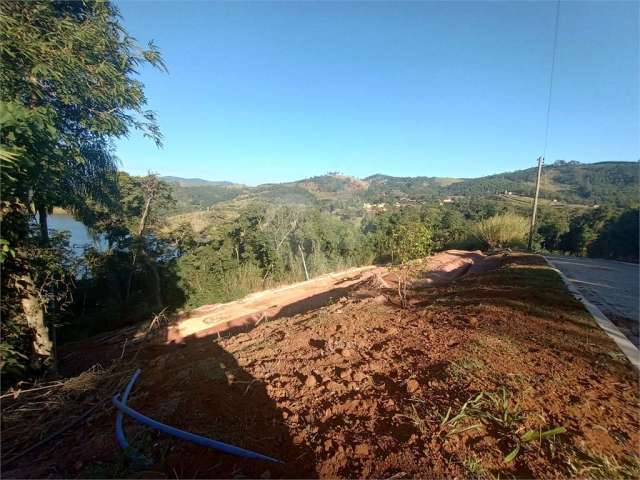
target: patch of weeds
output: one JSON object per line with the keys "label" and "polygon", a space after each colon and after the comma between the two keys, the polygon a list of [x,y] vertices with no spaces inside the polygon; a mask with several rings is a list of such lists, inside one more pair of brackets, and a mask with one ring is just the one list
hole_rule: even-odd
{"label": "patch of weeds", "polygon": [[567,459],[567,464],[570,476],[595,479],[615,479],[640,478],[640,459],[636,456],[625,457],[621,461],[612,456],[601,455],[591,452],[586,452],[576,449],[574,449]]}
{"label": "patch of weeds", "polygon": [[116,478],[125,478],[129,473],[129,460],[123,452],[119,452],[115,459],[110,462],[97,462],[86,466],[82,471],[81,478],[95,479]]}
{"label": "patch of weeds", "polygon": [[[170,448],[170,442],[160,443],[155,442],[152,433],[145,429],[128,439],[131,443],[127,451],[119,450],[115,457],[112,461],[102,462],[97,462],[86,466],[83,470],[80,478],[125,478],[135,472],[146,470],[153,464],[164,464]],[[151,460],[153,457],[156,461]]]}
{"label": "patch of weeds", "polygon": [[474,374],[484,369],[486,365],[483,360],[473,357],[465,357],[465,358],[452,362],[448,368],[451,376],[455,379],[459,380],[464,378],[470,374]]}
{"label": "patch of weeds", "polygon": [[419,430],[422,435],[426,435],[429,430],[425,417],[421,416],[417,409],[416,409],[415,405],[411,405],[411,408],[409,412],[405,414],[399,414],[396,416],[410,420],[413,425]]}
{"label": "patch of weeds", "polygon": [[523,446],[536,441],[550,440],[552,443],[558,435],[566,433],[566,429],[563,427],[556,427],[544,431],[540,430],[536,431],[532,430],[528,431],[519,438],[516,446],[504,459],[504,463],[509,463],[514,460]]}
{"label": "patch of weeds", "polygon": [[458,413],[452,416],[451,406],[442,418],[440,426],[442,432],[449,436],[473,429],[483,428],[497,439],[498,443],[504,446],[509,452],[503,459],[504,464],[512,462],[523,448],[535,442],[554,441],[556,436],[567,432],[562,426],[548,429],[530,430],[521,435],[522,422],[525,418],[518,405],[514,403],[508,390],[503,386],[495,392],[481,392],[464,403]]}
{"label": "patch of weeds", "polygon": [[481,406],[484,394],[484,392],[480,392],[476,397],[472,397],[463,404],[458,413],[452,416],[452,409],[450,406],[445,415],[441,417],[440,428],[441,432],[446,432],[446,436],[481,427],[482,425],[478,423],[471,425],[463,425],[466,420],[479,418],[477,414]]}
{"label": "patch of weeds", "polygon": [[463,462],[463,464],[470,474],[470,478],[477,479],[486,478],[490,478],[492,477],[489,473],[485,468],[480,459],[475,456],[467,459]]}
{"label": "patch of weeds", "polygon": [[472,352],[477,353],[482,353],[482,351],[488,349],[486,348],[490,348],[490,345],[482,338],[473,338],[469,343],[469,347]]}
{"label": "patch of weeds", "polygon": [[534,393],[534,389],[532,385],[532,379],[527,375],[523,373],[507,373],[503,376],[505,377],[503,383],[510,387],[519,393],[519,397],[522,398],[527,395],[530,395]]}
{"label": "patch of weeds", "polygon": [[619,351],[610,351],[606,353],[609,357],[615,361],[623,363],[628,363],[628,360],[624,353],[623,353]]}

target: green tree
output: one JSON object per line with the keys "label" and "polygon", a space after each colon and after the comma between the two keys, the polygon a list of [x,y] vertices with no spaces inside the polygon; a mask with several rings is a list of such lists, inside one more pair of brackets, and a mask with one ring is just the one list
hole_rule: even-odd
{"label": "green tree", "polygon": [[640,210],[636,208],[624,211],[618,216],[613,218],[605,224],[594,241],[587,248],[587,252],[589,256],[609,258],[638,262],[639,256],[639,224]]}
{"label": "green tree", "polygon": [[[14,213],[30,214],[36,211],[39,218],[41,244],[45,247],[50,243],[46,215],[55,206],[65,207],[80,216],[90,211],[88,203],[109,204],[116,185],[116,163],[111,139],[127,135],[131,129],[138,129],[160,146],[161,137],[154,112],[145,109],[146,101],[142,83],[133,77],[145,62],[165,71],[160,53],[153,43],[142,49],[120,24],[117,8],[108,2],[86,0],[46,2],[14,1],[0,3],[0,101],[1,139],[0,160],[3,173],[0,194],[14,206]],[[6,223],[2,216],[2,236],[9,248],[17,252],[16,261],[6,269],[24,279],[23,299],[33,299],[38,286],[33,281],[34,274],[28,258],[19,251],[26,245],[24,237],[7,231],[15,222]],[[19,313],[28,317],[29,328],[37,329],[36,337],[48,336],[42,308],[33,301]],[[47,350],[34,345],[34,350],[46,356]],[[3,317],[3,327],[13,320]],[[3,277],[3,287],[8,286],[9,279]],[[14,261],[7,256],[5,263]]]}
{"label": "green tree", "polygon": [[395,229],[393,235],[393,244],[394,260],[403,263],[413,259],[425,257],[431,254],[433,248],[432,233],[428,227],[421,223],[414,223],[404,224]]}
{"label": "green tree", "polygon": [[140,48],[120,25],[116,7],[108,2],[40,2],[15,1],[2,3],[0,14],[0,68],[2,131],[3,150],[15,155],[12,181],[3,183],[3,198],[16,195],[27,205],[34,205],[40,218],[42,242],[47,243],[47,213],[54,205],[80,212],[87,198],[106,203],[115,179],[116,164],[110,139],[127,135],[131,128],[139,129],[159,145],[161,138],[154,112],[144,109],[146,102],[142,83],[133,77],[142,63],[149,63],[161,69],[165,68],[157,48],[151,42],[146,49]]}
{"label": "green tree", "polygon": [[609,208],[594,208],[587,212],[572,218],[568,231],[561,236],[559,242],[560,249],[581,256],[586,256],[590,245],[595,241],[599,234],[610,221],[614,214]]}

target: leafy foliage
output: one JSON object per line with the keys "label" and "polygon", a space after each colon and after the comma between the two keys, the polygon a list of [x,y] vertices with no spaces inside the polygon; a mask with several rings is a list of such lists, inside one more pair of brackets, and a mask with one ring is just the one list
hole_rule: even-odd
{"label": "leafy foliage", "polygon": [[[112,139],[127,135],[132,129],[140,131],[160,146],[162,140],[154,112],[147,109],[143,85],[135,76],[142,65],[147,64],[165,70],[159,51],[152,42],[142,49],[120,24],[117,8],[109,1],[78,1],[33,2],[17,0],[0,4],[0,103],[1,145],[0,152],[2,212],[2,297],[3,365],[9,364],[4,355],[8,352],[20,352],[35,365],[35,354],[49,355],[48,327],[57,321],[68,305],[74,274],[72,265],[67,262],[69,249],[64,237],[48,235],[47,216],[53,207],[63,207],[84,219],[98,207],[108,212],[118,208],[116,159],[113,154]],[[38,234],[32,220],[35,211],[39,216]]]}
{"label": "leafy foliage", "polygon": [[480,239],[482,239],[489,248],[499,248],[521,246],[524,239],[528,232],[528,223],[526,218],[510,213],[505,213],[480,221],[476,226],[476,233]]}
{"label": "leafy foliage", "polygon": [[17,157],[11,169],[10,182],[3,182],[3,196],[16,195],[26,202],[28,193],[32,192],[37,208],[46,210],[55,205],[81,211],[87,199],[108,203],[116,169],[109,139],[126,135],[131,128],[138,129],[160,145],[161,137],[153,111],[144,110],[146,100],[141,83],[133,78],[141,64],[148,63],[161,69],[165,68],[157,48],[151,42],[146,49],[141,49],[119,24],[117,8],[108,2],[35,2],[17,1],[3,3],[0,18],[1,98],[2,133],[4,148]]}

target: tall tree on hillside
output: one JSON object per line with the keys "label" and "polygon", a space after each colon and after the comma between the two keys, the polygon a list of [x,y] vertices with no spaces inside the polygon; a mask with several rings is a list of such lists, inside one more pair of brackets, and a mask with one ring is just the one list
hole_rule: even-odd
{"label": "tall tree on hillside", "polygon": [[[112,139],[127,135],[131,129],[138,129],[160,146],[161,136],[153,111],[145,110],[146,100],[142,83],[134,78],[141,66],[149,64],[162,70],[166,70],[159,52],[153,43],[142,49],[122,26],[116,6],[108,2],[85,0],[41,2],[17,1],[0,3],[0,114],[1,132],[2,200],[12,205],[23,205],[23,211],[37,212],[40,225],[40,240],[43,246],[48,244],[47,215],[53,206],[65,207],[80,216],[87,211],[87,202],[108,203],[115,186],[116,160],[113,154]],[[34,320],[28,324],[42,336],[47,330],[40,311],[31,307],[22,314]],[[24,236],[8,235],[3,215],[3,237],[15,243],[8,246],[20,256],[20,243]],[[29,268],[29,261],[21,261],[24,270]],[[33,288],[27,288],[26,296],[31,298]]]}
{"label": "tall tree on hillside", "polygon": [[164,70],[165,66],[155,45],[151,42],[146,49],[140,48],[119,23],[119,15],[115,6],[108,2],[80,1],[33,2],[15,1],[2,3],[0,14],[0,57],[3,65],[0,71],[3,151],[16,157],[13,162],[2,161],[13,168],[14,180],[3,186],[3,196],[17,196],[27,205],[34,204],[41,221],[42,239],[45,244],[48,236],[46,229],[47,211],[58,205],[80,212],[86,198],[107,202],[115,175],[116,163],[111,144],[112,138],[124,136],[134,127],[161,145],[161,135],[153,112],[145,109],[146,100],[141,82],[133,78],[140,66],[147,63]]}

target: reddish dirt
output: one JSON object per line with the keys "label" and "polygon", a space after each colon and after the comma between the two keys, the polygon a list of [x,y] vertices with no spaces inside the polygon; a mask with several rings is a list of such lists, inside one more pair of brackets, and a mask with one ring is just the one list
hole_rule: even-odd
{"label": "reddish dirt", "polygon": [[[420,281],[407,290],[408,301],[400,302],[396,288],[384,288],[385,282],[374,276],[334,303],[312,311],[264,321],[251,330],[228,337],[187,337],[182,344],[150,341],[130,350],[117,366],[140,366],[144,371],[131,396],[129,404],[147,415],[169,424],[279,458],[285,465],[239,459],[151,432],[127,420],[125,427],[130,440],[154,460],[154,468],[145,477],[374,477],[379,478],[508,476],[562,478],[569,476],[637,476],[640,436],[637,374],[540,257],[527,255],[490,257],[453,282],[427,287]],[[2,473],[6,478],[59,476],[70,477],[131,475],[131,469],[124,469],[114,437],[114,410],[106,407],[87,424],[16,463]],[[522,434],[531,430],[540,432],[562,426],[567,432],[541,440],[522,442]],[[467,418],[453,421],[467,400],[477,397],[483,395]],[[98,385],[85,395],[101,398],[110,392]],[[503,460],[520,443],[520,451],[510,464]],[[111,347],[112,358],[120,357],[121,345]],[[22,418],[26,430],[30,418],[27,412]],[[19,429],[14,420],[4,427]],[[54,407],[48,414],[62,416]]]}
{"label": "reddish dirt", "polygon": [[324,275],[307,281],[251,294],[243,299],[223,304],[207,305],[202,306],[177,319],[169,328],[167,340],[178,342],[189,336],[198,338],[240,327],[251,327],[262,321],[292,315],[323,306],[333,299],[344,296],[355,286],[384,270],[379,267],[368,266],[349,269],[342,272]]}

